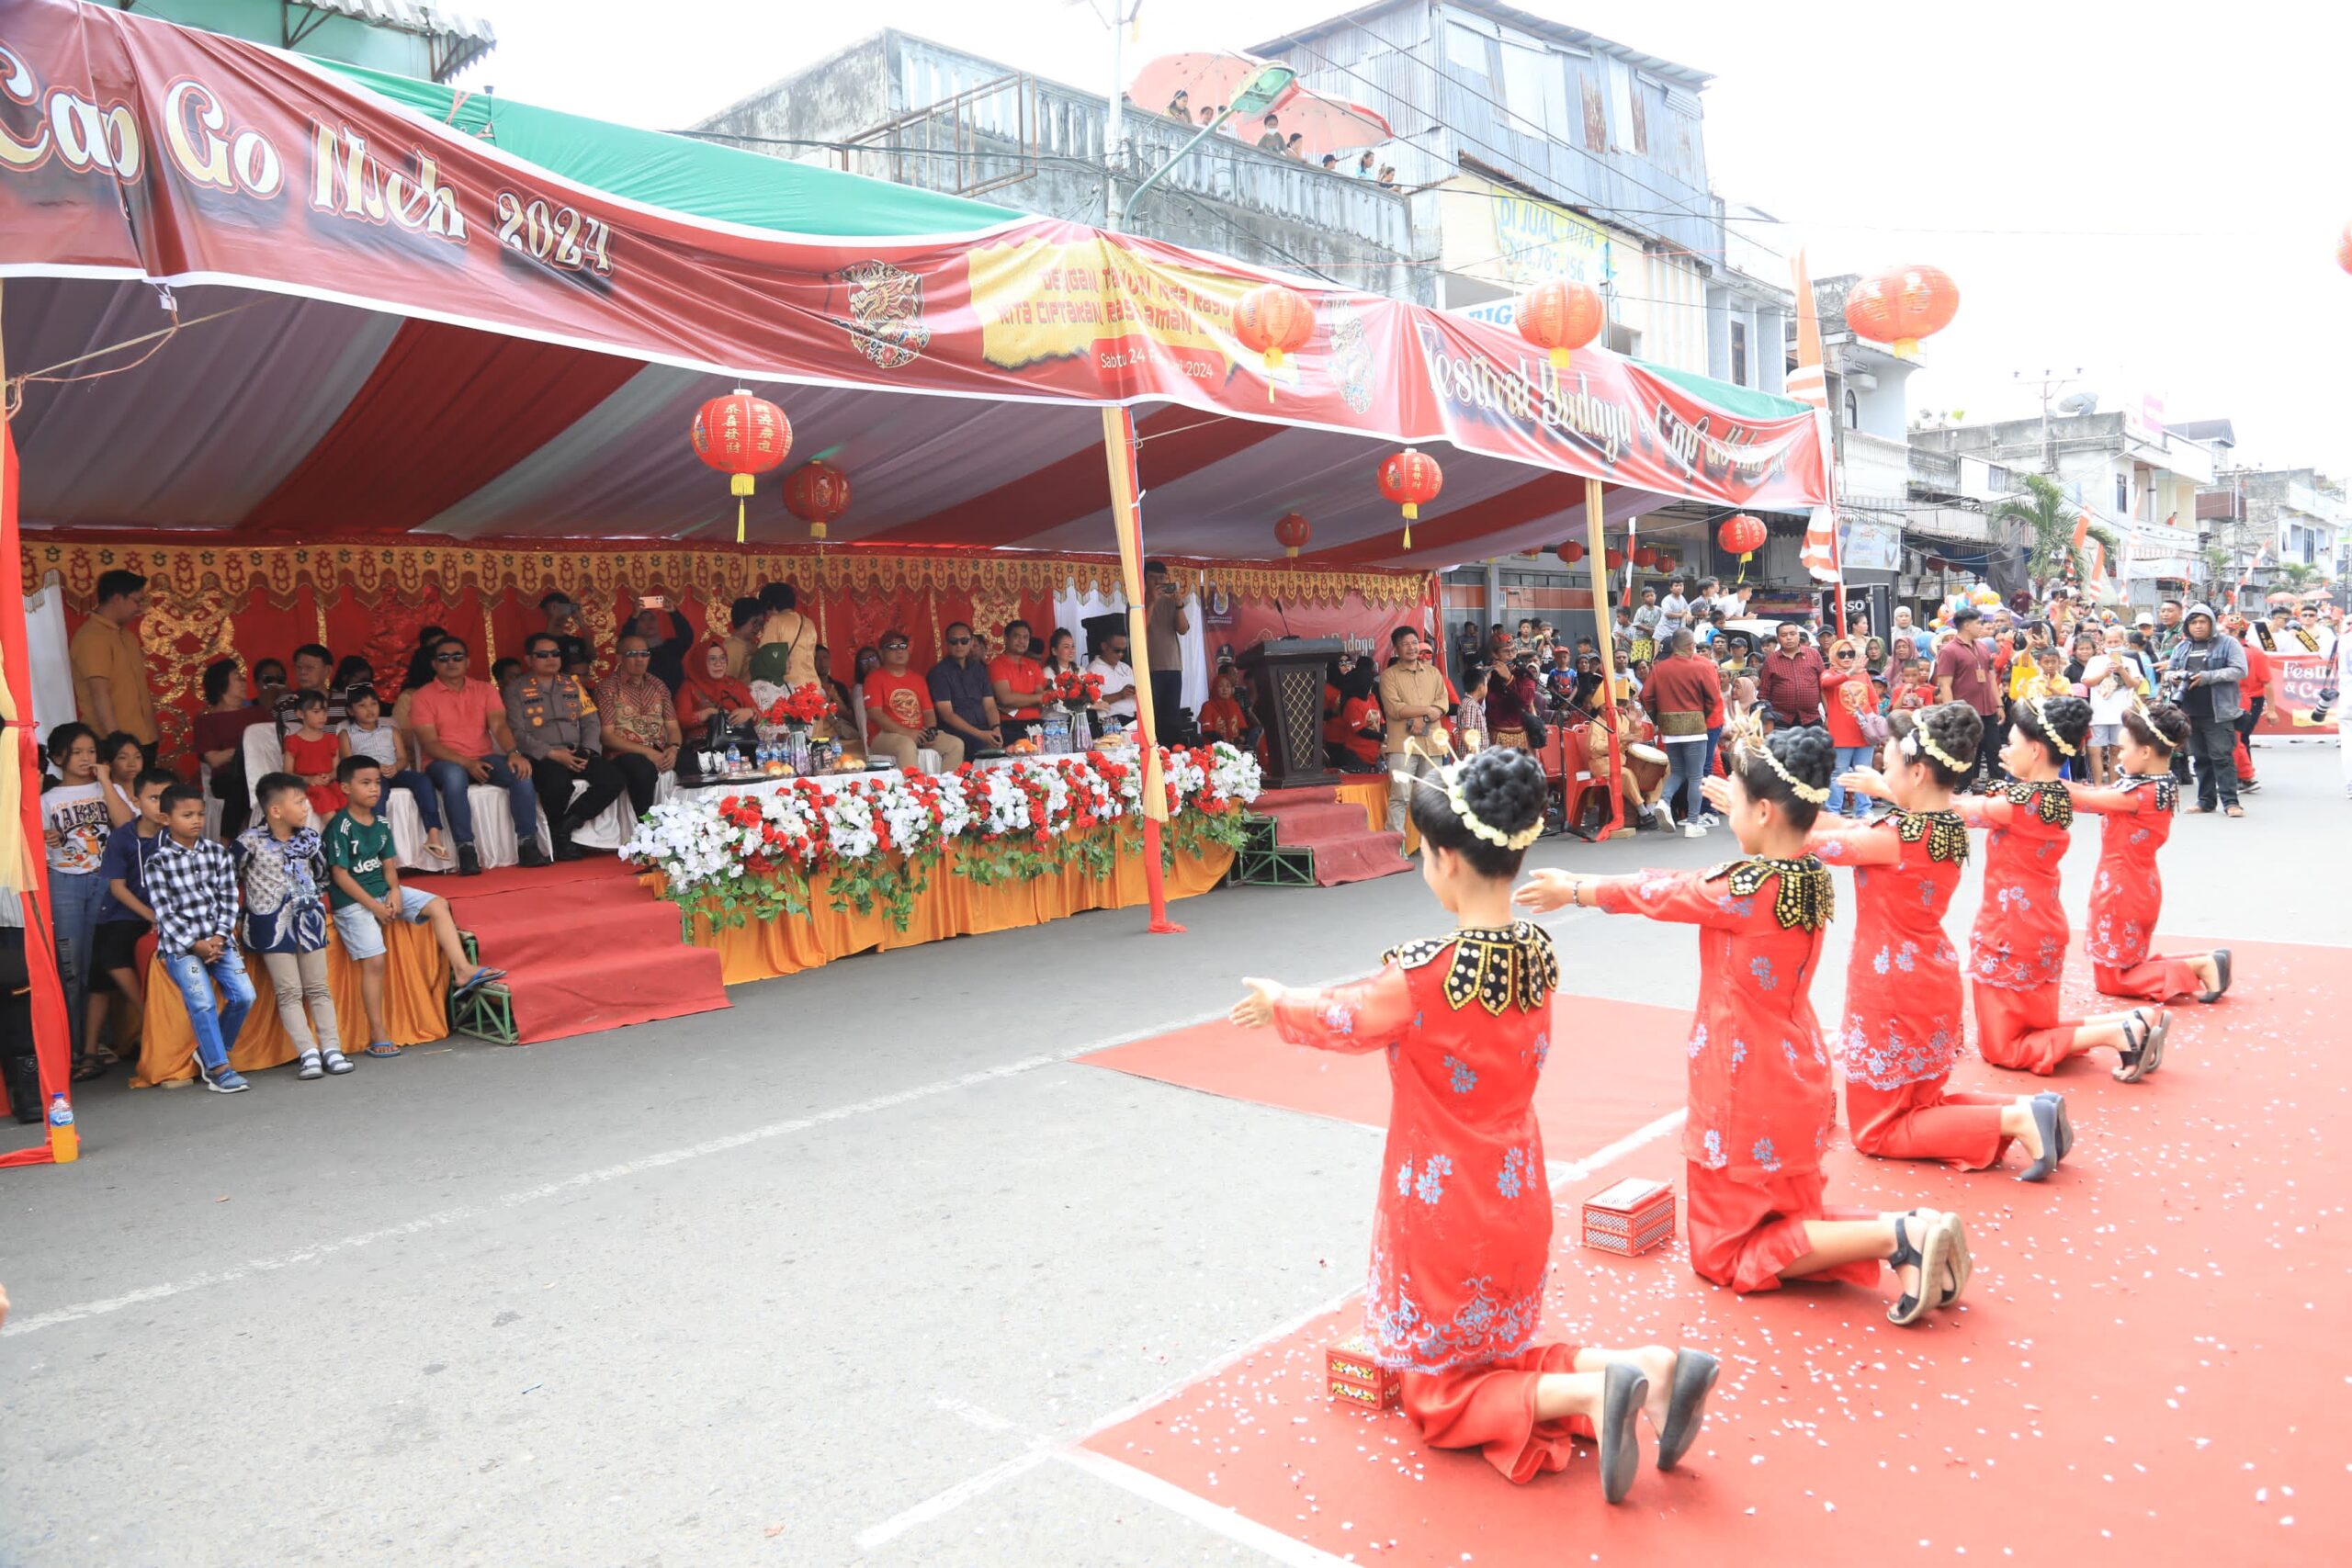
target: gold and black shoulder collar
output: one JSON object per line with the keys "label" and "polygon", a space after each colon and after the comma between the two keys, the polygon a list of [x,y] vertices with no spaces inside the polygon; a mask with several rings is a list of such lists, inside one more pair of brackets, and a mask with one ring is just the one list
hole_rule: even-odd
{"label": "gold and black shoulder collar", "polygon": [[1720,866],[1709,874],[1709,880],[1723,878],[1735,897],[1747,897],[1755,894],[1768,879],[1779,878],[1773,911],[1777,922],[1784,929],[1817,931],[1826,928],[1834,913],[1834,884],[1827,867],[1815,856],[1809,853],[1795,859],[1752,857]]}
{"label": "gold and black shoulder collar", "polygon": [[1882,820],[1893,825],[1903,842],[1917,843],[1925,838],[1930,860],[1956,864],[1964,863],[1969,854],[1969,836],[1963,818],[1954,810],[1915,812],[1891,806]]}
{"label": "gold and black shoulder collar", "polygon": [[2044,823],[2059,829],[2070,829],[2074,815],[2071,797],[2063,783],[2055,781],[2012,781],[2002,787],[2002,794],[2015,806],[2033,807]]}
{"label": "gold and black shoulder collar", "polygon": [[1523,919],[1505,928],[1464,928],[1444,935],[1400,944],[1385,954],[1385,961],[1409,970],[1426,965],[1452,951],[1443,993],[1450,1007],[1459,1011],[1476,1002],[1495,1016],[1512,1007],[1530,1011],[1544,1006],[1558,986],[1557,958],[1547,932]]}
{"label": "gold and black shoulder collar", "polygon": [[2157,811],[2169,815],[2177,810],[2178,786],[2177,778],[2168,772],[2154,775],[2124,775],[2115,787],[2127,792],[2144,788],[2153,789]]}

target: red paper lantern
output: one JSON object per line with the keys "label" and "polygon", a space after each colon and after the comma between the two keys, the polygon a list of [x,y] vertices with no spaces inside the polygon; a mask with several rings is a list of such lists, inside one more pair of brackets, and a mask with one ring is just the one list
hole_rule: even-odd
{"label": "red paper lantern", "polygon": [[1626,558],[1622,551],[1614,547],[1608,547],[1604,554],[1604,565],[1607,570],[1612,572],[1623,567]]}
{"label": "red paper lantern", "polygon": [[826,539],[829,523],[847,511],[851,502],[851,484],[845,473],[819,458],[803,465],[786,479],[783,489],[785,504],[793,515],[808,524],[811,539],[820,541]]}
{"label": "red paper lantern", "polygon": [[1929,571],[1940,573],[1946,570],[1946,562],[1941,557],[1931,556],[1927,558],[1926,567]]}
{"label": "red paper lantern", "polygon": [[695,453],[709,467],[730,475],[730,492],[739,500],[738,544],[745,542],[744,500],[754,492],[755,476],[774,470],[785,460],[791,447],[792,431],[784,412],[775,404],[739,387],[733,393],[708,400],[696,412],[689,437]]}
{"label": "red paper lantern", "polygon": [[1268,284],[1250,290],[1236,304],[1233,320],[1236,336],[1245,347],[1259,354],[1269,378],[1268,393],[1270,404],[1275,397],[1272,378],[1283,365],[1285,355],[1301,351],[1311,339],[1315,323],[1312,305],[1302,293],[1281,285]]}
{"label": "red paper lantern", "polygon": [[1894,267],[1860,282],[1849,295],[1845,310],[1848,326],[1860,337],[1888,344],[1898,358],[1917,357],[1917,340],[1944,329],[1955,317],[1961,299],[1955,282],[1940,269],[1927,265]]}
{"label": "red paper lantern", "polygon": [[1606,324],[1605,306],[1598,290],[1581,281],[1556,279],[1543,283],[1520,297],[1515,309],[1515,322],[1518,332],[1528,343],[1549,351],[1550,364],[1556,369],[1564,370],[1569,367],[1572,350],[1591,344]]}
{"label": "red paper lantern", "polygon": [[1645,546],[1634,548],[1633,552],[1633,560],[1636,566],[1645,570],[1654,569],[1658,563],[1658,554],[1653,547]]}
{"label": "red paper lantern", "polygon": [[2338,240],[2336,256],[2340,266],[2346,272],[2352,272],[2352,222],[2347,222]]}
{"label": "red paper lantern", "polygon": [[1580,562],[1588,553],[1587,548],[1583,544],[1572,540],[1558,546],[1556,552],[1560,559],[1566,564],[1573,566]]}
{"label": "red paper lantern", "polygon": [[1274,536],[1284,548],[1286,557],[1295,558],[1312,538],[1311,524],[1300,513],[1293,512],[1283,515],[1274,525]]}
{"label": "red paper lantern", "polygon": [[1761,520],[1748,514],[1741,513],[1725,520],[1718,529],[1718,544],[1727,553],[1738,556],[1744,563],[1765,544],[1770,533]]}
{"label": "red paper lantern", "polygon": [[1406,524],[1403,539],[1403,547],[1410,549],[1410,524],[1418,518],[1419,505],[1436,499],[1442,485],[1442,471],[1435,459],[1410,447],[1385,457],[1376,470],[1376,484],[1383,499],[1400,505]]}

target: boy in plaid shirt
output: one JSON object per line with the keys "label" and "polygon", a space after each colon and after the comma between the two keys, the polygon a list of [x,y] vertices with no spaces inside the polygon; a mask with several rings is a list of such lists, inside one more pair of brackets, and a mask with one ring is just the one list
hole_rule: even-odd
{"label": "boy in plaid shirt", "polygon": [[[155,913],[158,960],[179,988],[189,1014],[202,1082],[218,1093],[239,1093],[250,1086],[229,1064],[228,1052],[255,996],[233,936],[239,905],[235,869],[228,849],[204,839],[204,795],[197,786],[177,784],[164,790],[160,806],[166,820],[165,840],[146,867],[148,900]],[[217,983],[222,998],[216,1004],[213,987]]]}

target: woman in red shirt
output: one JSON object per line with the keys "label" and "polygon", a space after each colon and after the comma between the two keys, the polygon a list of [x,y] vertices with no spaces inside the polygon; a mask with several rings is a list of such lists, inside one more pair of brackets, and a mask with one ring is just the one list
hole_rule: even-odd
{"label": "woman in red shirt", "polygon": [[1696,1438],[1719,1369],[1714,1357],[1656,1345],[1620,1350],[1538,1340],[1552,1245],[1553,1207],[1532,1095],[1547,1058],[1557,968],[1551,940],[1537,925],[1511,917],[1511,882],[1543,826],[1548,787],[1540,765],[1525,752],[1493,748],[1451,767],[1412,794],[1410,815],[1422,838],[1424,878],[1457,928],[1392,950],[1373,979],[1327,989],[1295,989],[1254,977],[1231,1019],[1245,1029],[1274,1026],[1285,1041],[1329,1050],[1386,1053],[1393,1094],[1365,1302],[1365,1331],[1379,1363],[1400,1371],[1402,1410],[1432,1447],[1476,1449],[1514,1483],[1569,1464],[1572,1436],[1598,1439],[1605,1498],[1623,1497],[1639,1466],[1639,1416],[1646,1414],[1658,1438],[1657,1467],[1672,1470]]}
{"label": "woman in red shirt", "polygon": [[2190,737],[2190,723],[2186,714],[2171,704],[2160,703],[2144,709],[2125,709],[2121,719],[2120,777],[2112,788],[2068,787],[2075,807],[2103,816],[2100,861],[2090,901],[2086,943],[2096,987],[2101,994],[2161,1003],[2187,996],[2209,1003],[2219,999],[2232,983],[2232,958],[2227,948],[2171,959],[2150,952],[2163,900],[2156,856],[2169,838],[2177,805],[2177,782],[2170,771],[2171,759]]}
{"label": "woman in red shirt", "polygon": [[1876,712],[1875,688],[1862,664],[1860,650],[1850,638],[1841,637],[1830,644],[1828,666],[1821,677],[1823,711],[1828,736],[1836,750],[1835,767],[1827,807],[1828,815],[1861,819],[1868,805],[1861,796],[1850,795],[1839,782],[1848,772],[1875,764],[1875,749],[1860,731],[1860,716],[1864,711]]}
{"label": "woman in red shirt", "polygon": [[2012,781],[1991,795],[1956,800],[1955,807],[1970,826],[1989,829],[1983,895],[1972,935],[1971,971],[1980,1056],[1993,1066],[2049,1075],[2068,1057],[2103,1047],[2118,1051],[2117,1080],[2134,1083],[2160,1066],[2170,1017],[2163,1009],[2102,1014],[2075,1021],[2060,1018],[2060,984],[2070,931],[2060,897],[2060,869],[2070,840],[2073,803],[2058,774],[2064,761],[2078,756],[2089,731],[2089,704],[2075,697],[2050,697],[2012,704],[2009,739],[1999,756]]}
{"label": "woman in red shirt", "polygon": [[1834,900],[1828,870],[1804,846],[1827,792],[1834,750],[1824,730],[1809,726],[1736,739],[1727,757],[1730,777],[1707,788],[1748,858],[1704,871],[1653,871],[1607,877],[1540,870],[1521,891],[1520,903],[1544,911],[1568,904],[1699,926],[1701,1001],[1688,1048],[1688,1115],[1682,1134],[1691,1265],[1703,1277],[1744,1293],[1777,1289],[1783,1280],[1814,1277],[1871,1287],[1880,1282],[1882,1262],[1895,1267],[1903,1292],[1887,1316],[1901,1326],[1958,1301],[1972,1270],[1961,1218],[1929,1210],[1879,1213],[1826,1207],[1821,1162],[1835,1120],[1831,1067],[1808,995]]}
{"label": "woman in red shirt", "polygon": [[1336,715],[1326,719],[1325,739],[1351,772],[1377,772],[1383,767],[1385,724],[1374,691],[1378,675],[1368,660],[1355,660],[1340,674],[1338,684],[1339,699]]}
{"label": "woman in red shirt", "polygon": [[2023,1141],[2032,1160],[2019,1179],[2040,1182],[2054,1169],[2072,1142],[2063,1097],[2055,1093],[2018,1096],[1951,1093],[1946,1085],[1966,1032],[1959,955],[1945,935],[1943,920],[1969,856],[1968,829],[1951,807],[1953,790],[1971,778],[1984,735],[1983,720],[1963,702],[1894,716],[1888,771],[1857,770],[1845,780],[1849,792],[1894,802],[1894,809],[1868,826],[1816,824],[1807,845],[1827,863],[1853,866],[1859,920],[1848,976],[1845,1018],[1837,1041],[1845,1067],[1848,1122],[1856,1149],[1883,1158],[1943,1159],[1965,1170],[1996,1164],[2013,1138]]}

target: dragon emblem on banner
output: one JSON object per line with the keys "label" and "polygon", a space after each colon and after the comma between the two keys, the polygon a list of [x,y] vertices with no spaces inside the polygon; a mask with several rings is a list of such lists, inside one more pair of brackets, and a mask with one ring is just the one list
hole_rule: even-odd
{"label": "dragon emblem on banner", "polygon": [[1331,369],[1345,403],[1359,415],[1369,412],[1373,403],[1374,358],[1365,324],[1360,314],[1335,297],[1328,299],[1326,309],[1331,326]]}
{"label": "dragon emblem on banner", "polygon": [[861,354],[880,369],[895,370],[915,362],[931,342],[931,329],[922,318],[922,288],[920,276],[876,259],[846,267],[837,276],[845,287],[849,316],[834,318]]}

